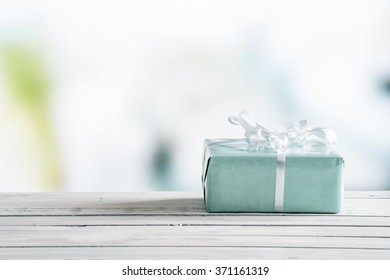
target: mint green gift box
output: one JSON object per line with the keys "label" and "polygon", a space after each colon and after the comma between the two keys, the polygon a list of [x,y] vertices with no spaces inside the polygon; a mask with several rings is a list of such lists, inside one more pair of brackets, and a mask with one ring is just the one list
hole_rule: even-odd
{"label": "mint green gift box", "polygon": [[[277,167],[277,154],[273,149],[252,150],[248,148],[248,142],[244,139],[206,139],[204,157],[202,177],[205,203],[208,212],[275,212],[276,171]],[[337,213],[341,211],[343,196],[343,173],[344,161],[334,150],[287,153],[285,160],[285,169],[283,203],[283,212],[300,213]]]}

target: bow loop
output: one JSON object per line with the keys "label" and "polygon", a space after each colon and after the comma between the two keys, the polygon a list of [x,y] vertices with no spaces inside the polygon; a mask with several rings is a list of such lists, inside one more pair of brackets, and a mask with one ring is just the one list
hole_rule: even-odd
{"label": "bow loop", "polygon": [[293,148],[314,146],[323,145],[327,147],[331,147],[336,144],[337,140],[335,132],[330,129],[319,127],[309,128],[307,120],[301,120],[298,125],[290,122],[284,125],[283,129],[278,131],[271,131],[255,122],[247,110],[242,110],[238,115],[229,117],[230,122],[235,125],[240,125],[245,131],[245,137],[250,146],[254,146],[264,148],[270,148],[283,153],[288,149]]}
{"label": "bow loop", "polygon": [[252,117],[247,110],[242,110],[239,114],[238,116],[230,116],[228,120],[229,120],[229,122],[235,125],[240,125],[245,131],[245,137],[247,140],[249,144],[253,144],[257,142],[258,142],[259,134],[261,134],[262,130],[265,130],[265,128],[254,122]]}

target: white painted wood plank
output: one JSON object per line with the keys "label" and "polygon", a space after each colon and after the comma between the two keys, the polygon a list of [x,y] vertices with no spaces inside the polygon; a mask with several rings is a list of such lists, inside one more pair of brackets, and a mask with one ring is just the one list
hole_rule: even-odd
{"label": "white painted wood plank", "polygon": [[223,248],[209,247],[204,247],[200,248],[194,247],[190,248],[184,247],[139,247],[135,248],[105,247],[95,248],[91,246],[86,248],[0,248],[0,260],[25,260],[72,259],[86,259],[97,260],[101,259],[118,260],[125,260],[142,259],[146,260],[153,259],[166,259],[170,260],[185,259],[205,260],[209,259],[213,260],[236,259],[243,260],[247,259],[266,260],[301,259],[308,260],[324,260],[328,259],[333,260],[360,260],[358,259],[366,260],[370,259],[375,260],[390,260],[390,250],[333,249],[329,248],[321,249],[316,248],[308,249],[284,248],[254,248],[232,247]]}
{"label": "white painted wood plank", "polygon": [[[297,248],[333,248],[382,249],[390,250],[390,238],[384,236],[388,231],[379,232],[379,228],[372,231],[378,230],[379,237],[364,236],[360,237],[351,232],[343,233],[344,229],[323,228],[324,234],[319,233],[311,235],[288,235],[289,231],[294,229],[278,229],[274,230],[267,228],[252,228],[252,232],[246,228],[240,228],[232,229],[232,234],[227,228],[215,227],[111,227],[52,227],[43,226],[39,227],[5,227],[1,229],[2,235],[0,242],[0,247],[41,247],[94,246],[98,247],[107,246],[131,247],[148,246],[157,247],[161,246],[198,247],[274,247]],[[335,232],[339,235],[345,235],[346,237],[338,237]]]}
{"label": "white painted wood plank", "polygon": [[0,217],[0,232],[2,226],[57,226],[61,225],[70,226],[82,226],[95,225],[116,226],[120,225],[127,226],[147,225],[154,226],[176,226],[180,225],[185,226],[227,226],[231,225],[244,226],[275,226],[279,225],[286,226],[353,226],[362,227],[366,226],[385,227],[390,227],[390,217],[351,216],[329,215],[294,215],[282,216],[278,215],[240,216],[229,216],[225,215],[221,216],[193,216],[165,215],[161,216],[135,215],[127,216],[32,216],[14,216]]}
{"label": "white painted wood plank", "polygon": [[348,199],[390,199],[390,190],[388,191],[345,191],[344,194],[345,198]]}
{"label": "white painted wood plank", "polygon": [[[112,199],[117,200],[118,197],[126,200],[130,199],[135,201],[138,200],[144,200],[146,197],[151,200],[169,199],[186,198],[197,198],[202,197],[201,191],[197,192],[188,192],[169,191],[165,192],[32,192],[28,193],[24,192],[14,192],[16,193],[6,192],[0,194],[0,200],[3,198],[17,198],[24,197],[25,200],[35,200],[36,197],[64,200],[73,200],[75,196],[79,199],[90,198],[91,196],[103,198],[107,200]],[[379,198],[382,199],[390,199],[390,190],[388,191],[344,191],[344,197],[348,199],[350,198],[373,199]]]}
{"label": "white painted wood plank", "polygon": [[205,211],[203,200],[200,193],[167,193],[43,193],[21,194],[0,194],[0,259],[53,259],[57,258],[84,259],[113,259],[117,257],[131,259],[223,259],[229,256],[233,259],[282,259],[286,258],[321,259],[390,259],[390,192],[346,192],[344,212],[338,215],[280,214],[271,213],[265,214],[210,214]]}
{"label": "white painted wood plank", "polygon": [[177,236],[212,236],[213,238],[235,236],[243,237],[252,236],[256,237],[269,236],[313,237],[359,237],[366,238],[364,237],[383,238],[384,243],[388,239],[390,247],[390,227],[370,227],[336,226],[334,227],[324,226],[248,226],[159,226],[72,226],[38,226],[34,227],[20,226],[5,226],[1,228],[2,238],[0,241],[0,246],[5,244],[10,240],[20,240],[18,235],[29,236],[36,236],[38,232],[52,234],[53,232],[63,234],[74,234],[81,233],[83,237],[88,239],[88,235],[98,235],[103,233],[111,234],[113,238],[124,235],[133,238],[138,238],[138,236],[143,236],[149,239],[158,236],[163,236],[167,239],[171,239],[174,241]]}
{"label": "white painted wood plank", "polygon": [[[150,193],[48,193],[18,194],[0,194],[0,216],[19,215],[190,215],[243,215],[230,213],[220,214],[207,213],[200,193],[185,193],[171,192],[155,193]],[[390,216],[390,199],[384,198],[378,198],[376,194],[376,197],[371,199],[361,198],[357,198],[345,199],[344,207],[341,215]],[[267,215],[289,215],[283,213],[281,214],[270,213]],[[247,215],[260,215],[255,212]],[[388,192],[383,192],[386,198]]]}
{"label": "white painted wood plank", "polygon": [[205,213],[204,203],[200,193],[168,192],[161,192],[159,193],[151,192],[149,193],[44,193],[0,194],[0,215],[107,215],[148,214],[172,214],[185,212],[186,215],[191,215],[197,213]]}

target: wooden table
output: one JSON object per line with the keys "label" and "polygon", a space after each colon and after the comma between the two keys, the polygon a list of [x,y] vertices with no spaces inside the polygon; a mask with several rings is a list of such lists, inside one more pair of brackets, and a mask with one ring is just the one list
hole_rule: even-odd
{"label": "wooden table", "polygon": [[346,192],[343,213],[336,215],[287,214],[209,214],[205,210],[201,193],[169,192],[152,192],[148,193],[0,193],[0,259],[390,259],[390,192]]}

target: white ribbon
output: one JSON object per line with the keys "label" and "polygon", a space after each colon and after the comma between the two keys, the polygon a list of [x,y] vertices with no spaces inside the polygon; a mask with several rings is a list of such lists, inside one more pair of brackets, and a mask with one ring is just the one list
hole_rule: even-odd
{"label": "white ribbon", "polygon": [[235,125],[240,125],[245,131],[245,137],[249,145],[249,147],[258,149],[261,148],[271,148],[277,152],[276,188],[275,189],[275,212],[283,212],[285,166],[286,160],[286,154],[294,150],[309,149],[315,146],[322,146],[331,147],[336,144],[337,140],[335,132],[330,129],[319,127],[309,128],[307,124],[307,120],[301,120],[298,125],[291,123],[287,123],[282,130],[276,131],[271,131],[255,122],[251,116],[246,110],[242,110],[238,115],[229,117],[229,121]]}

